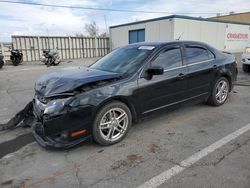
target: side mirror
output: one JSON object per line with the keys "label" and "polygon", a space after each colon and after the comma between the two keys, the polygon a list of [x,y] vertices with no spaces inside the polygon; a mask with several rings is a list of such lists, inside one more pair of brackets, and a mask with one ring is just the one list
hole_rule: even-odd
{"label": "side mirror", "polygon": [[151,67],[147,70],[147,73],[152,76],[155,75],[161,75],[165,72],[164,71],[163,67],[157,66],[153,66]]}

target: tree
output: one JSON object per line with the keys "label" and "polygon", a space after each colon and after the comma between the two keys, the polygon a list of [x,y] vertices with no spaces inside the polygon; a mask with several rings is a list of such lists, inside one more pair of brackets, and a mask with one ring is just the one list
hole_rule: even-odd
{"label": "tree", "polygon": [[76,33],[75,36],[78,37],[85,37],[84,34],[78,33]]}
{"label": "tree", "polygon": [[93,22],[89,24],[85,24],[85,29],[89,36],[94,37],[98,36],[98,32],[99,32],[98,26],[97,26],[95,21],[93,21]]}
{"label": "tree", "polygon": [[108,35],[105,31],[104,33],[102,33],[99,35],[97,36],[102,37],[108,37]]}

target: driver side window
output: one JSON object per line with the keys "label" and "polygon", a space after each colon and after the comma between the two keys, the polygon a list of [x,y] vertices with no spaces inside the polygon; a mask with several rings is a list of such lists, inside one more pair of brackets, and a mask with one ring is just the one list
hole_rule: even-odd
{"label": "driver side window", "polygon": [[155,66],[160,66],[164,68],[165,70],[168,69],[179,67],[183,66],[182,65],[182,61],[181,50],[180,48],[169,48],[159,53],[155,60],[153,60],[152,65]]}

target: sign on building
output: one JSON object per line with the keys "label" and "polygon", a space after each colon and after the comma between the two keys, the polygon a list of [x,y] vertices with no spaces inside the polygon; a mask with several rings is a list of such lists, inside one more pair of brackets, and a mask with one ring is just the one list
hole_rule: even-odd
{"label": "sign on building", "polygon": [[226,26],[225,33],[225,42],[224,49],[229,51],[233,51],[236,49],[241,49],[243,50],[246,46],[246,45],[250,43],[250,26],[245,25],[241,25],[229,24]]}

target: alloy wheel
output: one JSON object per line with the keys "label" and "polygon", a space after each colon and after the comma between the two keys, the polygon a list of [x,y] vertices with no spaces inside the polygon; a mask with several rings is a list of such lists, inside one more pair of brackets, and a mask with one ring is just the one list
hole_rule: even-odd
{"label": "alloy wheel", "polygon": [[218,103],[222,104],[227,98],[229,89],[228,87],[228,83],[224,80],[222,80],[217,84],[216,89],[216,97],[215,97]]}
{"label": "alloy wheel", "polygon": [[122,109],[120,108],[111,108],[110,110],[105,113],[102,117],[99,125],[100,133],[100,134],[104,140],[109,141],[115,141],[121,138],[125,133],[128,127],[129,120],[128,117],[127,113]]}

